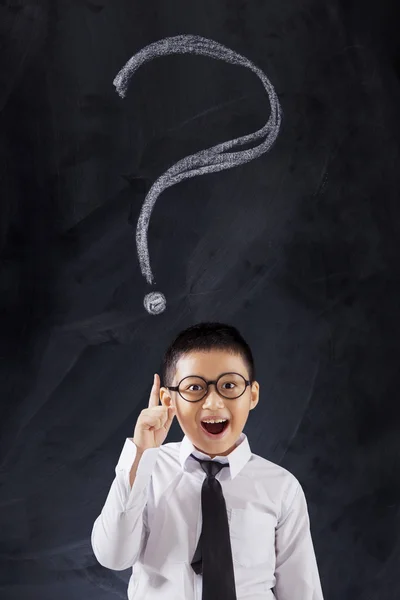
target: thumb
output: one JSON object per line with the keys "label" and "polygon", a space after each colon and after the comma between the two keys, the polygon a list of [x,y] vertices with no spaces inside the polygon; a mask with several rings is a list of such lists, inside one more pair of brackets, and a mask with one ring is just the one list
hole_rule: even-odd
{"label": "thumb", "polygon": [[168,407],[168,417],[166,422],[165,425],[166,428],[169,428],[176,413],[176,407],[171,405],[171,406]]}

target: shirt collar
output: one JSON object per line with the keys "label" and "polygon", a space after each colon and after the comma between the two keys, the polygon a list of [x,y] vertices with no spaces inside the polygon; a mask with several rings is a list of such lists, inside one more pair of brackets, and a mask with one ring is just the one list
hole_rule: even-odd
{"label": "shirt collar", "polygon": [[[247,436],[242,432],[237,441],[234,449],[228,456],[216,456],[213,460],[223,463],[228,463],[231,476],[231,480],[236,476],[250,459],[252,454],[250,448]],[[185,435],[181,443],[180,450],[180,462],[182,469],[185,469],[186,463],[188,459],[197,462],[189,455],[193,453],[198,458],[211,460],[209,456],[196,449],[188,437]]]}

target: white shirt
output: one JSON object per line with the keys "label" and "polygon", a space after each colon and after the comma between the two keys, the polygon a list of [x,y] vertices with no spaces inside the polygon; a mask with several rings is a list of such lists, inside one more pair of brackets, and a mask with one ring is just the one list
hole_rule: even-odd
{"label": "white shirt", "polygon": [[[134,484],[130,489],[129,473],[136,456],[136,447],[131,438],[127,438],[115,469],[116,474],[101,512],[94,523],[91,536],[92,549],[99,563],[105,567],[117,571],[132,568],[128,589],[128,600],[202,600],[202,576],[195,574],[190,564],[195,551],[202,527],[201,488],[206,476],[200,465],[190,454],[210,461],[210,457],[196,450],[185,435],[181,442],[172,442],[144,452],[140,460]],[[242,433],[234,450],[227,456],[217,456],[213,460],[230,464],[217,474],[226,502],[230,532],[237,600],[324,600],[311,535],[309,518],[305,496],[299,481],[287,470],[251,452],[246,434]]]}

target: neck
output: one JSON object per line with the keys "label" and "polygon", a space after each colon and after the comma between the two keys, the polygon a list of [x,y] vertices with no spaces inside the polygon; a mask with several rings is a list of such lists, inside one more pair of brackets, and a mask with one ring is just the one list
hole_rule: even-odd
{"label": "neck", "polygon": [[227,450],[224,451],[216,454],[210,454],[209,452],[195,446],[194,447],[199,451],[205,454],[211,458],[212,459],[217,456],[226,456],[228,455],[235,450],[235,449],[239,444],[239,438],[232,447]]}

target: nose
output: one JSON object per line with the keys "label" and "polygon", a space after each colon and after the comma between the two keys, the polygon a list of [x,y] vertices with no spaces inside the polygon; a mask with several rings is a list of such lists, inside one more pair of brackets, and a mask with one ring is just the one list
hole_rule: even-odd
{"label": "nose", "polygon": [[208,388],[208,392],[203,401],[205,407],[223,407],[224,405],[224,400],[217,392],[215,384],[210,384]]}

